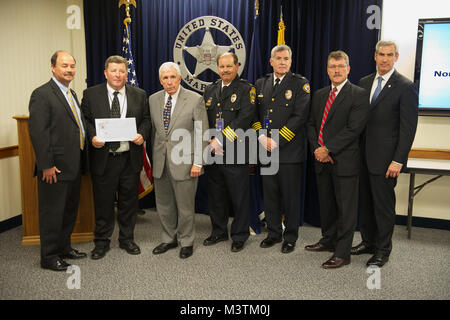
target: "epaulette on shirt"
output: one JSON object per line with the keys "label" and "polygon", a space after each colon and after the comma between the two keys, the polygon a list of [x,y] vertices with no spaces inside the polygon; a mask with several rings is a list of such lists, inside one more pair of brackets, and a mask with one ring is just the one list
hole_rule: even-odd
{"label": "epaulette on shirt", "polygon": [[305,93],[310,93],[310,88],[308,80],[303,76],[302,75],[293,73],[292,75],[296,78],[301,80],[307,83],[304,83],[302,87],[303,91],[307,92]]}

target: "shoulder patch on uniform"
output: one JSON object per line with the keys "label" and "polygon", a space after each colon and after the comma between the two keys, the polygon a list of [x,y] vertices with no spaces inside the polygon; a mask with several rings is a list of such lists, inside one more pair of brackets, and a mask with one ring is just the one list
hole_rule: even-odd
{"label": "shoulder patch on uniform", "polygon": [[251,104],[255,104],[256,92],[256,88],[252,86],[252,88],[250,90],[250,100]]}
{"label": "shoulder patch on uniform", "polygon": [[306,93],[310,93],[310,88],[309,83],[307,83],[303,85],[303,89]]}

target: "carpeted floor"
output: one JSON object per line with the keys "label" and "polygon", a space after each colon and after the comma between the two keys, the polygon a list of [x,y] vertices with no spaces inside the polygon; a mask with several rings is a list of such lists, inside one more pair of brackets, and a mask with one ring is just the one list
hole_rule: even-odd
{"label": "carpeted floor", "polygon": [[[202,246],[202,242],[210,234],[210,221],[207,215],[196,215],[196,225],[197,233],[193,256],[185,260],[178,258],[179,248],[170,250],[166,253],[158,256],[152,254],[153,248],[159,244],[159,219],[155,211],[147,211],[146,215],[138,217],[135,235],[136,243],[141,247],[142,255],[131,256],[118,247],[118,232],[116,227],[111,244],[111,249],[103,259],[95,261],[88,259],[68,261],[79,267],[80,289],[69,289],[68,284],[74,286],[73,274],[56,272],[40,269],[39,246],[21,246],[22,229],[19,227],[0,234],[0,299],[88,299],[213,300],[267,300],[339,299],[350,300],[395,299],[427,299],[450,300],[450,231],[414,228],[411,241],[407,239],[407,232],[405,226],[396,226],[393,242],[393,251],[387,264],[379,270],[379,282],[371,281],[376,274],[369,274],[365,265],[370,255],[354,256],[350,265],[336,270],[323,270],[320,265],[331,256],[329,252],[313,253],[304,250],[305,245],[314,243],[319,240],[321,233],[319,227],[301,226],[295,252],[288,254],[281,254],[281,243],[269,249],[261,249],[258,244],[266,237],[266,233],[250,237],[243,251],[236,253],[230,252],[231,241],[223,242],[211,247]],[[90,253],[93,248],[93,242],[73,244],[74,248]],[[367,283],[379,285],[380,289],[368,289]],[[360,243],[360,235],[357,231],[353,244]]]}

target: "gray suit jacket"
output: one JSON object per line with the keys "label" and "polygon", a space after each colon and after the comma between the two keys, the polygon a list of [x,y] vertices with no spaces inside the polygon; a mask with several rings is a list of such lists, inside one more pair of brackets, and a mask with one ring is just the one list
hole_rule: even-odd
{"label": "gray suit jacket", "polygon": [[168,133],[165,132],[163,121],[163,115],[165,91],[161,90],[149,97],[149,104],[152,126],[151,135],[152,157],[153,161],[152,168],[152,173],[155,178],[161,178],[167,160],[172,177],[178,181],[190,179],[190,171],[193,164],[203,165],[203,151],[207,146],[207,141],[203,141],[203,134],[205,130],[209,129],[207,116],[203,99],[199,94],[181,87],[169,124]]}

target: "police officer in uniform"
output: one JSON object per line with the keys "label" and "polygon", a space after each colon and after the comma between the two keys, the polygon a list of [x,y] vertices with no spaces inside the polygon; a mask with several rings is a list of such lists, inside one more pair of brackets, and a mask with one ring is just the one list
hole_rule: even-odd
{"label": "police officer in uniform", "polygon": [[209,246],[228,239],[228,210],[231,205],[234,212],[234,219],[232,223],[230,233],[232,241],[231,251],[237,252],[242,250],[245,242],[249,236],[250,208],[250,187],[248,157],[240,150],[245,141],[242,133],[249,129],[256,115],[255,103],[256,89],[246,80],[240,79],[237,74],[239,66],[236,54],[228,52],[217,57],[217,63],[220,79],[206,88],[204,94],[204,99],[210,128],[214,128],[215,135],[209,143],[214,160],[209,159],[208,164],[205,168],[208,181],[208,202],[212,228],[211,236],[204,240],[204,245]]}
{"label": "police officer in uniform", "polygon": [[[271,161],[279,161],[279,171],[270,175],[262,175],[263,190],[265,213],[269,232],[267,238],[260,243],[261,248],[268,248],[283,240],[282,249],[283,254],[293,252],[298,236],[298,230],[300,221],[302,171],[307,152],[307,147],[305,135],[305,125],[308,118],[310,106],[310,87],[307,79],[302,76],[290,72],[292,52],[288,45],[278,45],[272,49],[270,63],[274,72],[256,80],[258,117],[252,126],[258,132],[260,147],[275,155],[274,149],[278,148],[279,158],[272,157]],[[285,214],[285,232],[282,231],[282,214]],[[274,129],[278,130],[279,135],[274,135]]]}

